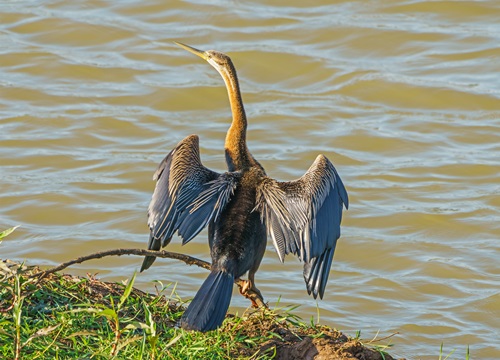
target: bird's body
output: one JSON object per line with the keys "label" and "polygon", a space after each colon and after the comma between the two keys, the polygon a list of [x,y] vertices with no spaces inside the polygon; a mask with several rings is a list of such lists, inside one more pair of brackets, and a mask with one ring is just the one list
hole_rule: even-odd
{"label": "bird's body", "polygon": [[260,182],[263,172],[258,169],[251,168],[250,170],[243,172],[240,182],[236,188],[232,197],[226,206],[218,221],[209,225],[209,241],[213,266],[234,273],[234,278],[239,278],[249,271],[256,272],[264,253],[267,240],[266,228],[261,219],[259,212],[254,211],[256,200],[256,188]]}
{"label": "bird's body", "polygon": [[[343,205],[348,206],[347,193],[334,167],[326,157],[320,155],[303,177],[295,181],[279,182],[268,177],[263,168],[250,153],[246,144],[246,134],[247,122],[235,69],[230,57],[217,51],[202,51],[177,43],[182,47],[206,60],[219,71],[225,82],[229,97],[233,118],[231,125],[226,136],[225,151],[228,172],[220,174],[204,167],[201,163],[197,135],[191,135],[180,142],[177,146],[161,163],[153,178],[158,181],[149,209],[150,239],[148,249],[157,250],[169,243],[173,234],[177,232],[183,239],[183,244],[189,241],[208,225],[209,243],[212,260],[211,271],[181,319],[182,328],[205,331],[214,329],[221,325],[229,306],[234,281],[248,273],[248,279],[241,293],[251,290],[260,294],[255,285],[254,278],[265,252],[267,235],[271,236],[281,261],[290,252],[296,254],[304,263],[304,276],[308,292],[323,297],[337,239],[340,235],[340,225]],[[147,255],[140,271],[150,267],[155,258]]]}

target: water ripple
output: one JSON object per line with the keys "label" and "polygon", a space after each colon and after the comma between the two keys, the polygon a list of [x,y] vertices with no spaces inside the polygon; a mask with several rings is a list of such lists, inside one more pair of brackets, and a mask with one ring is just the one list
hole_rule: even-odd
{"label": "water ripple", "polygon": [[[51,266],[80,254],[120,247],[145,247],[147,239],[146,210],[154,185],[151,177],[159,161],[186,135],[198,132],[203,161],[210,168],[224,171],[223,142],[231,118],[225,89],[218,73],[171,43],[176,39],[204,49],[213,48],[228,52],[236,63],[249,119],[249,147],[271,176],[284,180],[300,177],[321,152],[333,160],[349,191],[352,208],[346,213],[325,300],[318,303],[306,295],[299,262],[291,258],[281,265],[270,244],[256,282],[269,301],[303,304],[299,310],[307,320],[320,309],[321,321],[346,331],[362,330],[366,337],[398,331],[394,353],[410,358],[435,359],[442,342],[460,358],[469,344],[474,358],[495,358],[500,348],[490,340],[498,334],[500,273],[498,269],[500,148],[500,49],[499,7],[495,1],[427,1],[317,2],[313,5],[295,0],[282,5],[257,2],[188,1],[176,4],[162,1],[79,2],[26,0],[0,4],[0,151],[1,165],[0,226],[23,225],[1,245],[2,256]],[[152,290],[151,279],[177,283],[180,296],[191,297],[204,279],[205,272],[164,259],[137,280],[142,288]],[[130,275],[141,260],[117,257],[108,261],[85,263],[70,270],[77,274],[98,271],[104,278],[118,280]],[[174,240],[169,249],[207,258],[206,231],[184,248]],[[249,304],[235,295],[232,306],[239,311]]]}

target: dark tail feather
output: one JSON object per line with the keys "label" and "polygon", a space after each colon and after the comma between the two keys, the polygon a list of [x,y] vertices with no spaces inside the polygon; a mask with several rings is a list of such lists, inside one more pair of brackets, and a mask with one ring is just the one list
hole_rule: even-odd
{"label": "dark tail feather", "polygon": [[206,279],[181,318],[181,325],[184,329],[191,330],[195,330],[203,332],[213,330],[217,328],[222,324],[228,309],[231,300],[234,277],[227,273],[220,271],[218,272],[212,271]]}

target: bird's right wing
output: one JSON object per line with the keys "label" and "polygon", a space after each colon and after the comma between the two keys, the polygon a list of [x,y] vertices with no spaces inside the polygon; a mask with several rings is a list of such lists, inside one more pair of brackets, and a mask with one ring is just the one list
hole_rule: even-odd
{"label": "bird's right wing", "polygon": [[[216,220],[230,199],[241,175],[237,172],[229,172],[220,174],[205,167],[201,162],[199,151],[199,138],[195,135],[190,135],[181,141],[165,158],[160,164],[153,177],[157,182],[148,211],[148,223],[150,230],[148,249],[157,250],[167,245],[176,231],[183,238],[183,245],[193,239],[211,220]],[[142,264],[141,271],[149,268],[156,258],[148,255]]]}
{"label": "bird's right wing", "polygon": [[257,190],[256,209],[260,211],[263,220],[281,261],[287,253],[292,253],[298,256],[304,263],[304,276],[307,286],[307,290],[316,298],[318,293],[322,299],[326,284],[337,240],[340,236],[340,227],[343,206],[348,207],[348,196],[342,181],[333,165],[325,156],[319,155],[307,172],[297,180],[282,183],[266,176],[262,181]]}

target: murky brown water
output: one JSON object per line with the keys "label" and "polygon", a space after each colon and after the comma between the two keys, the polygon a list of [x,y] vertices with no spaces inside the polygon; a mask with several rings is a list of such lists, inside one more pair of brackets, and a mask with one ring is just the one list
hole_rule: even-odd
{"label": "murky brown water", "polygon": [[[319,2],[313,7],[302,1],[288,1],[286,6],[267,5],[265,1],[227,2],[109,1],[7,1],[0,4],[0,228],[21,224],[21,228],[0,245],[1,257],[27,261],[32,264],[53,265],[79,255],[120,247],[145,247],[147,242],[146,209],[155,183],[150,179],[159,161],[179,140],[192,133],[200,134],[204,164],[223,171],[223,142],[230,118],[228,102],[221,78],[208,64],[170,43],[174,39],[205,49],[213,48],[229,53],[238,67],[249,119],[249,147],[271,176],[287,181],[304,173],[319,152],[327,155],[334,162],[350,193],[351,209],[347,212],[325,299],[317,303],[306,294],[299,262],[289,257],[283,266],[270,246],[256,281],[270,303],[300,304],[299,313],[307,319],[320,311],[321,321],[352,334],[359,328],[365,338],[398,332],[393,353],[411,358],[436,359],[443,341],[445,355],[456,349],[451,358],[464,359],[468,343],[473,359],[500,358],[500,196],[500,3],[496,1],[423,1]],[[206,275],[205,271],[162,259],[137,279],[143,289],[153,290],[153,279],[177,283],[180,296],[192,297]],[[73,273],[98,272],[102,278],[118,280],[131,276],[142,259],[127,257],[88,262],[70,269]],[[168,248],[208,259],[206,232],[182,249],[177,240]],[[238,296],[233,297],[233,311],[243,311],[248,303]]]}

